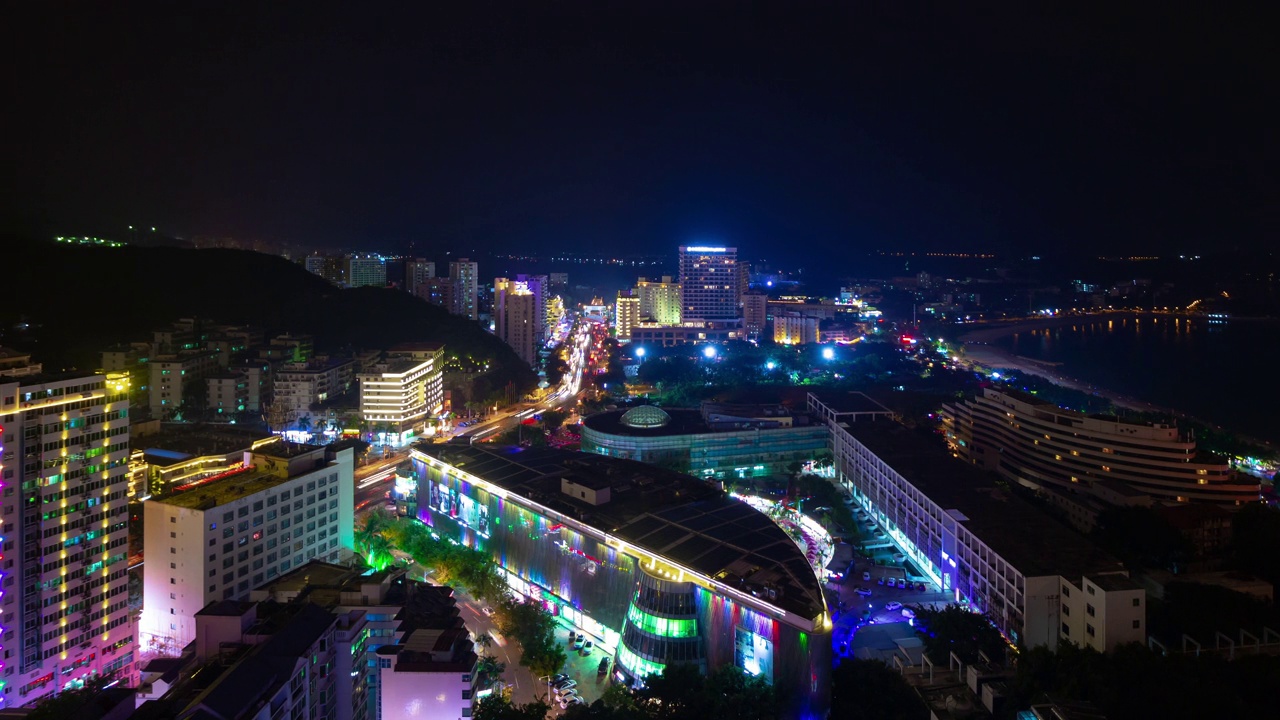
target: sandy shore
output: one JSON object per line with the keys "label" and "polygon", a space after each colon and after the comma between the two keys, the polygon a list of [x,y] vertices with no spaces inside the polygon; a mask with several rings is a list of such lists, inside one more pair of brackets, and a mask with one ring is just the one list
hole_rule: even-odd
{"label": "sandy shore", "polygon": [[989,371],[1001,368],[1013,369],[1025,374],[1038,376],[1049,380],[1058,385],[1108,399],[1116,406],[1133,410],[1178,414],[1176,411],[1118,393],[1063,374],[1060,366],[1049,362],[1018,356],[989,343],[1016,333],[1097,321],[1097,319],[1127,316],[1131,313],[1109,313],[1102,315],[1072,316],[1025,320],[987,325],[966,333],[958,338],[964,348],[963,361],[972,366],[979,366]]}

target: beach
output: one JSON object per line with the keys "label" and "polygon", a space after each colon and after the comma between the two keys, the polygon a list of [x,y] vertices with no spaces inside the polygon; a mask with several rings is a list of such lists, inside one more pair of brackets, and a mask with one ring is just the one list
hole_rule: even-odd
{"label": "beach", "polygon": [[[1132,410],[1176,414],[1181,414],[1170,408],[1163,407],[1093,385],[1085,381],[1064,374],[1060,365],[1012,354],[993,342],[1016,333],[1064,326],[1097,320],[1099,316],[1062,316],[1039,319],[1021,320],[982,326],[966,333],[958,338],[964,349],[961,361],[972,367],[980,367],[988,371],[1005,368],[1047,379],[1058,385],[1108,399],[1116,406]],[[1119,314],[1107,313],[1105,317],[1112,317]]]}

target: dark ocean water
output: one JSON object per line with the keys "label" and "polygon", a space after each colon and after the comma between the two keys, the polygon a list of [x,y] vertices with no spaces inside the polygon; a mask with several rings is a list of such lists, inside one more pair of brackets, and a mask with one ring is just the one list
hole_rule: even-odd
{"label": "dark ocean water", "polygon": [[1280,321],[1233,320],[1217,325],[1206,320],[1165,317],[1127,317],[1086,322],[1075,325],[1022,332],[996,342],[1016,355],[1062,363],[1063,374],[1158,405],[1173,408],[1247,434],[1276,442],[1280,435]]}

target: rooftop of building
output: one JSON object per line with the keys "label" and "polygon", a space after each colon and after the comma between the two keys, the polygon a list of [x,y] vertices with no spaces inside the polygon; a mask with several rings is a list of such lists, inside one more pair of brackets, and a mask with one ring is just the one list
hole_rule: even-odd
{"label": "rooftop of building", "polygon": [[389,353],[437,352],[443,350],[445,344],[432,342],[406,342],[397,344],[388,349]]}
{"label": "rooftop of building", "polygon": [[854,413],[876,413],[888,415],[892,415],[892,411],[862,392],[821,391],[810,393],[816,397],[826,406],[839,414]]}
{"label": "rooftop of building", "polygon": [[1117,573],[1107,573],[1105,574],[1092,574],[1087,577],[1092,583],[1104,592],[1129,591],[1142,589],[1142,585],[1132,578],[1126,575]]}
{"label": "rooftop of building", "polygon": [[[825,608],[821,587],[803,552],[789,536],[765,515],[730,497],[712,485],[683,474],[639,462],[551,448],[523,449],[490,449],[473,446],[421,443],[414,449],[525,498],[608,533],[737,590],[761,596],[775,590],[777,597],[768,601],[801,617],[816,618]],[[585,483],[587,478],[609,479],[610,501],[594,506],[561,492],[563,478]]]}
{"label": "rooftop of building", "polygon": [[895,422],[858,422],[842,425],[862,444],[944,510],[955,510],[963,515],[965,527],[1027,577],[1057,575],[1074,578],[1089,574],[1123,569],[1120,562],[1028,501],[1008,490],[997,486],[992,475],[950,455],[940,437],[922,434]]}
{"label": "rooftop of building", "polygon": [[243,616],[255,603],[246,601],[226,600],[212,601],[206,606],[197,612],[195,616],[236,617]]}
{"label": "rooftop of building", "polygon": [[[288,481],[299,473],[289,477],[273,471],[251,466],[242,470],[194,487],[190,489],[152,502],[159,502],[183,508],[205,510],[232,502],[236,500],[271,488]],[[301,445],[283,442],[270,446],[271,452],[257,452],[272,457],[284,458],[323,449],[319,446]],[[320,455],[316,465],[305,469],[309,471],[329,463],[324,455]],[[277,445],[287,448],[289,455],[277,453]]]}
{"label": "rooftop of building", "polygon": [[[325,608],[368,606],[398,606],[402,609],[396,616],[401,632],[422,628],[455,628],[465,626],[451,588],[412,580],[403,568],[391,567],[377,572],[361,566],[351,567],[313,560],[257,589],[252,597],[292,596],[293,600],[310,602]],[[363,592],[370,585],[383,586],[381,599]]]}
{"label": "rooftop of building", "polygon": [[[661,408],[648,404],[625,409],[609,410],[593,414],[583,419],[583,424],[591,430],[605,434],[641,437],[659,437],[729,432],[758,427],[763,430],[776,429],[781,421],[790,419],[794,427],[810,425],[808,416],[792,414],[780,405],[732,405],[716,403],[704,405],[702,409],[675,408]],[[708,420],[709,415],[713,418],[733,414],[732,418]]]}

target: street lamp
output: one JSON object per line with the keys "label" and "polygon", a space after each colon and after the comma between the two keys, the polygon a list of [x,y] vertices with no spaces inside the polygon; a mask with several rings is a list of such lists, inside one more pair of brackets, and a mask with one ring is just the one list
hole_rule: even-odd
{"label": "street lamp", "polygon": [[637,347],[634,352],[635,356],[638,358],[643,358],[646,353],[645,349],[642,347]]}
{"label": "street lamp", "polygon": [[767,370],[774,370],[776,367],[776,363],[771,360],[767,361],[765,366]]}
{"label": "street lamp", "polygon": [[703,350],[703,355],[708,359],[713,359],[716,357],[717,353],[716,347],[712,345],[707,345]]}
{"label": "street lamp", "polygon": [[822,357],[826,360],[832,360],[835,356],[835,352],[833,348],[829,347],[825,347],[822,351]]}

